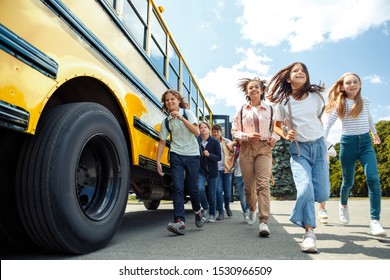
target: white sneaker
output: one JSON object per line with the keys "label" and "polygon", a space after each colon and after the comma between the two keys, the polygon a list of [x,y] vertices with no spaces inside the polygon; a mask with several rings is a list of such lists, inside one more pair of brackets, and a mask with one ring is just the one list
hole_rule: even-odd
{"label": "white sneaker", "polygon": [[371,220],[370,225],[370,231],[372,235],[377,236],[381,236],[386,237],[387,235],[386,231],[383,229],[378,220]]}
{"label": "white sneaker", "polygon": [[209,222],[210,215],[209,214],[209,209],[205,209],[203,213],[204,214],[203,217],[205,221],[205,222]]}
{"label": "white sneaker", "polygon": [[316,246],[316,237],[313,230],[307,230],[303,238],[302,247],[302,252],[309,253],[318,253],[318,250]]}
{"label": "white sneaker", "polygon": [[260,222],[259,229],[259,235],[262,237],[268,237],[266,236],[270,235],[270,231],[267,224],[266,224],[262,222],[261,224]]}
{"label": "white sneaker", "polygon": [[248,210],[243,213],[244,218],[244,222],[247,223],[249,222],[249,210]]}
{"label": "white sneaker", "polygon": [[327,219],[328,221],[328,214],[327,210],[323,209],[322,208],[319,212],[318,218],[321,224],[326,224],[328,223]]}
{"label": "white sneaker", "polygon": [[209,218],[208,222],[211,223],[215,223],[216,221],[215,215],[210,215]]}
{"label": "white sneaker", "polygon": [[253,225],[256,221],[256,211],[250,211],[249,214],[249,218],[248,223],[249,225]]}
{"label": "white sneaker", "polygon": [[350,222],[348,206],[345,206],[345,207],[340,204],[339,207],[339,215],[340,221],[344,224],[348,224]]}

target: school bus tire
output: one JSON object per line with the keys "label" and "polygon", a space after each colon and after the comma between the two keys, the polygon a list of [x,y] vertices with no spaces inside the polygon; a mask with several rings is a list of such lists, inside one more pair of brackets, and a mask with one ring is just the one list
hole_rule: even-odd
{"label": "school bus tire", "polygon": [[93,103],[74,103],[62,105],[51,110],[42,116],[35,136],[31,138],[24,144],[18,166],[16,187],[18,207],[22,222],[29,235],[37,246],[46,251],[76,254],[85,254],[103,247],[112,239],[120,225],[127,202],[130,177],[129,156],[126,142],[119,124],[112,114],[103,106]]}
{"label": "school bus tire", "polygon": [[157,210],[160,204],[160,200],[146,200],[142,202],[144,203],[144,205],[147,210]]}

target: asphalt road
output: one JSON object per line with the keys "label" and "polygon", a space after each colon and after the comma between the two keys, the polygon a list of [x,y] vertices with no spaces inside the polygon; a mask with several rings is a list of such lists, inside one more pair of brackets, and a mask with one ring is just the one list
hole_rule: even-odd
{"label": "asphalt road", "polygon": [[[147,211],[141,203],[129,203],[120,229],[108,246],[100,250],[86,255],[76,256],[47,254],[43,253],[0,254],[1,260],[149,260],[379,260],[390,260],[390,237],[376,237],[369,235],[369,204],[368,199],[351,199],[349,203],[351,221],[349,225],[342,225],[338,219],[338,201],[334,200],[328,202],[327,207],[329,214],[329,223],[325,225],[319,224],[315,231],[317,236],[317,245],[320,254],[305,254],[300,251],[300,245],[304,231],[287,220],[293,206],[294,201],[271,201],[271,218],[269,224],[271,235],[267,238],[260,238],[258,234],[258,223],[252,226],[245,225],[238,201],[232,203],[233,217],[214,223],[206,223],[202,229],[196,228],[189,202],[186,206],[187,230],[186,236],[175,236],[166,230],[166,225],[171,221],[173,212],[171,203],[162,203],[157,211]],[[385,198],[382,202],[382,225],[390,236],[390,200]]]}

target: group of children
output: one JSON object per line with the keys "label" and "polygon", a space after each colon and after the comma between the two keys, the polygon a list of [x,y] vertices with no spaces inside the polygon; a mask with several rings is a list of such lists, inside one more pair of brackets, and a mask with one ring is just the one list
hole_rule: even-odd
{"label": "group of children", "polygon": [[[270,215],[270,193],[269,184],[272,173],[272,149],[281,137],[290,141],[290,163],[294,181],[297,191],[297,197],[289,220],[305,230],[301,250],[308,253],[318,253],[314,228],[316,227],[315,202],[321,203],[320,215],[324,221],[326,215],[325,204],[330,194],[330,186],[326,139],[332,126],[339,117],[342,123],[342,132],[340,142],[340,160],[343,178],[340,193],[339,217],[343,224],[349,224],[348,197],[354,182],[355,166],[358,159],[364,166],[369,194],[371,220],[369,229],[374,236],[386,236],[386,232],[380,224],[381,200],[381,192],[376,157],[372,143],[381,144],[369,111],[369,103],[367,98],[361,95],[362,82],[357,74],[347,73],[340,77],[328,92],[327,104],[322,95],[325,86],[311,84],[307,67],[302,62],[295,62],[277,72],[267,85],[266,81],[257,78],[240,80],[239,86],[248,101],[236,114],[232,126],[233,142],[227,146],[230,151],[236,144],[240,149],[239,160],[249,212],[247,219],[252,225],[259,216],[259,235],[264,237],[270,234],[268,223]],[[216,186],[215,180],[217,171],[207,169],[207,174],[200,166],[208,168],[207,162],[202,164],[200,155],[210,157],[215,161],[221,161],[219,143],[209,143],[209,132],[200,137],[200,131],[209,130],[209,124],[202,122],[199,129],[197,118],[190,110],[186,110],[186,103],[179,92],[171,89],[162,94],[163,109],[168,112],[169,131],[162,121],[157,159],[157,170],[160,175],[164,175],[160,162],[168,135],[171,134],[170,162],[173,186],[174,222],[169,223],[167,229],[177,234],[185,234],[184,199],[184,186],[186,181],[189,187],[190,197],[197,227],[203,227],[206,214],[215,217],[215,210],[208,213],[203,212],[207,205],[202,191],[199,197],[198,178],[203,178],[213,192]],[[321,119],[324,110],[330,115],[325,128]],[[210,199],[210,209],[215,209],[215,200]],[[275,108],[265,102],[266,98],[275,105]]]}

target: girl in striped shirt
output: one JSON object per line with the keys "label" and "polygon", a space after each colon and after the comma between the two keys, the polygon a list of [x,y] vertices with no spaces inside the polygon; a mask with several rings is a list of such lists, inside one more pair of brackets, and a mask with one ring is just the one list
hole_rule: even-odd
{"label": "girl in striped shirt", "polygon": [[354,183],[356,161],[359,160],[364,168],[367,185],[369,190],[370,210],[371,221],[370,226],[371,234],[378,236],[386,236],[386,232],[379,223],[381,208],[381,190],[378,172],[376,155],[373,146],[371,137],[369,132],[371,131],[374,144],[380,144],[381,140],[377,134],[373,121],[369,112],[369,98],[361,96],[361,80],[359,76],[353,73],[346,73],[340,77],[330,89],[328,95],[328,103],[325,110],[330,113],[325,132],[325,137],[327,137],[330,129],[339,117],[342,123],[342,130],[340,142],[340,159],[343,178],[340,193],[339,218],[343,224],[348,224],[350,219],[347,203],[350,191]]}

